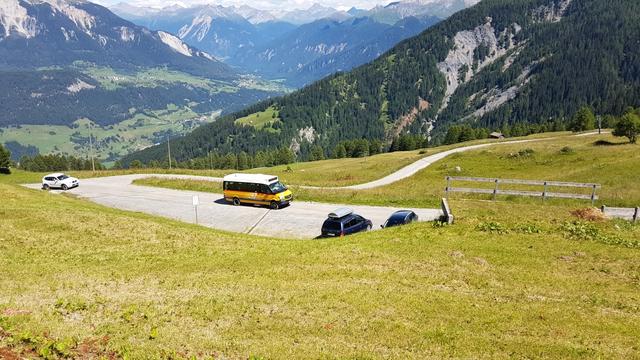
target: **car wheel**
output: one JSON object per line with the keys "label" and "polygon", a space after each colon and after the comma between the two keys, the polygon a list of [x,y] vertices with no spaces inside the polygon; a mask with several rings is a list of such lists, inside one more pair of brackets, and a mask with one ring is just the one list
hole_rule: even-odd
{"label": "car wheel", "polygon": [[233,201],[232,202],[234,206],[239,206],[240,204],[240,200],[237,198],[233,198]]}
{"label": "car wheel", "polygon": [[50,188],[48,184],[43,184],[42,189],[46,191],[48,191]]}
{"label": "car wheel", "polygon": [[367,231],[371,231],[372,229],[372,225],[368,225],[367,227]]}
{"label": "car wheel", "polygon": [[68,190],[68,186],[65,184],[64,183],[61,187],[61,188],[63,191],[67,191]]}
{"label": "car wheel", "polygon": [[270,209],[275,210],[279,208],[279,207],[277,203],[278,202],[272,201],[271,201],[270,205]]}

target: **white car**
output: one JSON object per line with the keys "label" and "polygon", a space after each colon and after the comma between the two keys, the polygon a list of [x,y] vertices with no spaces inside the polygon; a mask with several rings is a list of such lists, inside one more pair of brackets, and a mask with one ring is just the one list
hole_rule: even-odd
{"label": "white car", "polygon": [[55,173],[44,176],[42,180],[42,189],[47,190],[57,188],[67,191],[66,190],[79,186],[79,182],[77,178],[71,177],[65,174],[61,173]]}

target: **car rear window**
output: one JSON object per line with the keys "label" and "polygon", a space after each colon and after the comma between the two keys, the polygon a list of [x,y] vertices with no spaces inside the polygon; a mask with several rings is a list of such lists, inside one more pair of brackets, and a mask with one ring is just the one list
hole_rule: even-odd
{"label": "car rear window", "polygon": [[396,217],[398,218],[392,218],[388,220],[387,225],[387,226],[391,226],[400,225],[404,223],[404,218],[400,217]]}
{"label": "car rear window", "polygon": [[323,226],[324,229],[332,231],[341,231],[341,224],[339,221],[331,220],[326,220]]}

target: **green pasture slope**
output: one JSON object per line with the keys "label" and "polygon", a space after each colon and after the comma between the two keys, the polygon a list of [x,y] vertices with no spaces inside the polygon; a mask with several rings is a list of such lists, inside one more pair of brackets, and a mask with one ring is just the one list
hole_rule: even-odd
{"label": "green pasture slope", "polygon": [[[570,211],[589,204],[552,201],[547,204],[508,198],[495,202],[458,196],[451,200],[458,221],[450,227],[425,223],[328,240],[284,240],[227,233],[146,215],[110,209],[75,198],[22,188],[15,184],[37,180],[40,174],[20,173],[0,178],[0,355],[39,358],[87,357],[126,358],[417,358],[606,358],[631,359],[640,357],[640,241],[640,225],[611,220],[591,221],[577,219]],[[388,200],[403,204],[430,204],[441,194],[427,191],[419,201],[409,195],[431,188],[440,190],[443,179],[457,165],[467,175],[535,178],[550,175],[568,180],[599,181],[605,185],[602,195],[607,201],[637,203],[637,155],[638,145],[593,146],[595,138],[497,147],[450,157],[402,182],[343,200],[371,204]],[[524,148],[534,149],[527,155],[516,155]],[[329,198],[342,196],[339,192],[328,192]],[[312,200],[317,194],[310,192],[302,194]],[[313,163],[304,170],[313,174]]]}
{"label": "green pasture slope", "polygon": [[[37,147],[42,154],[56,153],[67,154],[80,157],[88,157],[93,152],[97,158],[113,162],[118,157],[155,144],[163,140],[168,136],[174,136],[187,133],[202,124],[213,121],[220,113],[215,113],[208,116],[201,116],[193,112],[187,107],[179,108],[174,105],[170,105],[164,110],[134,114],[131,118],[114,125],[102,126],[96,124],[88,119],[81,119],[74,122],[73,126],[51,125],[25,125],[0,128],[0,143],[15,141],[25,146],[30,145]],[[92,144],[88,143],[90,134],[92,138]]]}
{"label": "green pasture slope", "polygon": [[[24,146],[31,145],[37,147],[41,154],[58,153],[86,157],[90,155],[89,136],[93,135],[93,151],[97,157],[110,163],[131,152],[143,149],[164,141],[170,137],[176,137],[187,134],[199,126],[214,121],[221,113],[222,109],[203,114],[196,113],[193,109],[200,104],[192,101],[185,106],[177,106],[173,104],[167,104],[166,108],[152,109],[129,109],[130,117],[116,124],[105,126],[100,126],[90,119],[79,119],[70,126],[52,125],[28,125],[0,127],[0,143],[16,141]],[[102,88],[112,91],[124,88],[154,88],[182,84],[206,91],[212,96],[222,93],[235,93],[241,89],[267,91],[278,93],[290,91],[289,89],[276,82],[265,81],[258,78],[246,76],[234,82],[217,81],[163,68],[142,69],[136,72],[126,72],[92,64],[76,62],[74,68],[97,81]]]}
{"label": "green pasture slope", "polygon": [[[367,190],[307,189],[298,185],[329,187],[334,186],[346,186],[371,181],[386,175],[422,157],[450,149],[450,146],[413,151],[382,154],[366,158],[329,160],[263,169],[254,169],[249,172],[263,172],[280,176],[283,181],[292,186],[298,199],[321,202],[424,207],[437,206],[445,194],[446,176],[458,176],[581,182],[602,184],[597,205],[636,207],[640,201],[640,187],[632,185],[639,181],[640,159],[637,155],[638,147],[608,134],[584,136],[576,136],[566,133],[558,133],[544,137],[528,137],[522,139],[540,139],[534,142],[515,144],[500,144],[490,147],[451,155],[410,177],[389,185]],[[217,183],[151,178],[135,181],[139,184],[187,190],[221,192],[221,185]],[[514,197],[502,197],[511,201],[538,204],[542,200]],[[552,204],[590,205],[582,201],[550,200]],[[468,198],[489,199],[490,197],[450,194],[454,198]],[[550,189],[556,191],[580,192],[580,189]],[[463,186],[494,186],[490,184],[474,184],[464,183]],[[463,146],[480,142],[476,142],[454,145]],[[522,189],[511,185],[512,189]],[[591,190],[581,191],[590,194]]]}

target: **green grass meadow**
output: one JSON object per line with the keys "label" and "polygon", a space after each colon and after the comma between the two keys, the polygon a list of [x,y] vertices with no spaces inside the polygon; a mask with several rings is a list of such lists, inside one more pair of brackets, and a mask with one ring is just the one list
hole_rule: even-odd
{"label": "green grass meadow", "polygon": [[[318,202],[425,207],[438,206],[441,198],[445,196],[446,176],[458,176],[596,183],[603,187],[597,191],[599,198],[595,205],[636,207],[640,201],[640,174],[640,158],[637,154],[638,146],[626,143],[609,135],[576,137],[570,136],[518,144],[502,144],[491,147],[451,155],[408,178],[385,186],[366,190],[326,189],[308,189],[300,185],[327,187],[347,186],[371,181],[391,173],[421,158],[451,148],[446,147],[410,152],[387,153],[366,158],[330,160],[254,170],[250,172],[265,172],[280,176],[285,183],[292,186],[298,199]],[[195,181],[149,178],[136,181],[136,184],[190,190],[221,192],[221,184],[202,181]],[[541,198],[527,198],[511,196],[499,196],[499,200],[537,205],[542,203]],[[589,201],[576,200],[572,201],[549,199],[547,203],[589,206]],[[450,198],[488,200],[490,196],[451,193]],[[591,189],[561,188],[549,188],[550,191],[590,194]],[[471,183],[461,182],[452,185],[464,187],[493,187],[493,184]],[[527,187],[510,185],[503,189],[543,191],[541,187]]]}
{"label": "green grass meadow", "polygon": [[[510,198],[494,202],[460,195],[450,198],[457,222],[450,226],[422,223],[335,239],[311,240],[285,240],[228,233],[143,214],[111,209],[69,196],[21,188],[20,183],[38,181],[41,174],[18,172],[0,179],[0,358],[248,359],[368,359],[391,358],[432,359],[452,358],[495,359],[640,359],[640,225],[618,220],[587,221],[573,216],[571,211],[589,206],[588,202],[539,202]],[[443,188],[444,177],[459,165],[464,175],[592,181],[603,183],[602,196],[608,203],[637,203],[637,145],[594,146],[595,136],[559,141],[500,146],[450,157],[404,181],[340,200],[360,203],[431,204]],[[325,182],[311,163],[300,173],[320,184]],[[529,158],[510,156],[525,147],[535,150]],[[339,192],[328,191],[324,202],[343,195]],[[301,192],[308,199],[318,199],[321,193]],[[575,151],[558,153],[566,145]]]}

